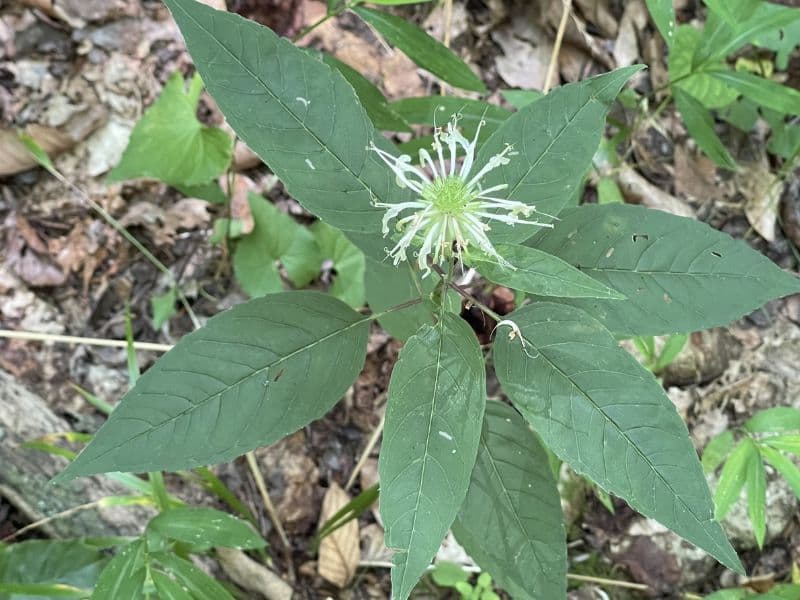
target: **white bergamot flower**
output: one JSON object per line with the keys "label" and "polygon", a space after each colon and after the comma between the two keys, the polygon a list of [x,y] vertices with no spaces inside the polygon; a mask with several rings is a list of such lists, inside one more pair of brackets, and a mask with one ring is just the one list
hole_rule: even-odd
{"label": "white bergamot flower", "polygon": [[[377,147],[373,142],[368,149],[377,153],[395,174],[398,186],[412,189],[418,196],[414,201],[395,203],[376,202],[374,206],[387,209],[382,221],[383,236],[390,235],[389,223],[407,211],[412,211],[395,222],[395,229],[402,234],[395,246],[387,251],[395,265],[407,260],[407,253],[412,245],[416,247],[417,262],[425,277],[430,274],[429,257],[434,265],[451,256],[461,259],[472,245],[505,267],[514,268],[495,249],[487,234],[492,221],[513,225],[519,224],[552,228],[551,224],[522,218],[537,212],[535,206],[494,196],[508,188],[506,183],[483,189],[480,181],[492,170],[509,163],[516,154],[510,144],[479,169],[474,166],[478,138],[485,121],[481,120],[472,141],[467,140],[458,129],[459,115],[453,115],[445,129],[434,127],[433,156],[424,148],[419,151],[420,167],[413,166],[409,154],[395,156]],[[459,145],[466,154],[462,162],[458,165],[457,157]],[[445,159],[445,147],[450,155],[449,161]]]}

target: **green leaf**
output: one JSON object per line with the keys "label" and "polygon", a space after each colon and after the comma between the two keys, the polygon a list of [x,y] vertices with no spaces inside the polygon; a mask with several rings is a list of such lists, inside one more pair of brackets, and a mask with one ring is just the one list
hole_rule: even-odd
{"label": "green leaf", "polygon": [[91,592],[91,590],[82,589],[64,584],[16,584],[0,583],[0,597],[7,598],[8,593],[13,600],[21,599],[30,600],[34,600],[38,598],[56,597],[69,598],[86,598]]}
{"label": "green leaf", "polygon": [[612,205],[587,205],[564,211],[554,229],[541,232],[527,244],[557,256],[626,296],[626,300],[599,300],[568,299],[563,302],[583,308],[617,335],[660,335],[689,332],[726,324],[754,310],[769,300],[800,291],[800,281],[745,244],[697,221],[638,206]]}
{"label": "green leaf", "polygon": [[392,573],[392,595],[399,600],[405,600],[431,561],[456,516],[466,494],[477,452],[486,394],[484,361],[477,339],[467,323],[455,315],[442,311],[436,326],[424,325],[405,345],[394,368],[389,386],[385,428],[379,462],[380,482],[380,509],[386,531],[386,546],[396,551]]}
{"label": "green leaf", "polygon": [[[800,43],[800,18],[789,23],[769,30],[759,35],[753,42],[759,46],[776,52],[776,56],[775,63],[777,68],[782,71],[788,69],[788,63],[790,55]],[[777,5],[773,3],[768,6],[774,12],[786,11],[787,7]],[[798,8],[788,9],[800,12]]]}
{"label": "green leaf", "polygon": [[28,134],[21,130],[18,134],[18,138],[39,165],[51,173],[55,172],[55,168],[50,157],[44,149]]}
{"label": "green leaf", "polygon": [[508,89],[506,90],[499,90],[504,99],[516,109],[519,110],[535,102],[544,97],[543,93],[537,90]]}
{"label": "green leaf", "polygon": [[716,470],[725,460],[733,449],[734,441],[734,435],[732,431],[726,430],[713,438],[709,441],[702,455],[702,465],[705,472],[710,473]]}
{"label": "green leaf", "polygon": [[163,325],[172,317],[177,313],[175,305],[177,298],[177,289],[173,287],[163,294],[159,295],[155,295],[151,297],[152,325],[155,330],[160,330]]}
{"label": "green leaf", "polygon": [[192,595],[182,587],[180,583],[157,569],[152,569],[150,572],[152,579],[160,600],[193,600]]}
{"label": "green leaf", "polygon": [[229,12],[217,11],[193,0],[166,0],[209,91],[234,130],[285,184],[287,191],[311,212],[342,229],[367,233],[379,233],[383,211],[372,205],[373,200],[400,202],[411,195],[397,188],[394,177],[376,153],[367,149],[372,141],[391,153],[393,146],[376,132],[351,86],[341,74],[262,26]]}
{"label": "green leaf", "polygon": [[198,75],[194,75],[186,91],[182,75],[176,71],[167,83],[158,99],[145,113],[134,129],[120,163],[108,176],[108,181],[115,182],[144,177],[157,179],[174,186],[196,186],[209,183],[228,168],[233,151],[233,140],[227,133],[218,128],[205,127],[197,118],[196,113],[203,83]]}
{"label": "green leaf", "polygon": [[499,402],[487,402],[479,450],[468,493],[453,527],[457,540],[482,568],[492,574],[500,586],[514,598],[522,599],[545,598],[554,600],[566,597],[566,575],[567,559],[566,538],[559,494],[546,452],[521,416],[510,407]]}
{"label": "green leaf", "polygon": [[623,499],[635,510],[662,523],[730,568],[742,572],[742,566],[719,524],[713,520],[713,505],[703,472],[685,425],[658,381],[627,352],[619,346],[617,341],[598,321],[577,308],[538,301],[507,316],[520,328],[521,335],[512,340],[500,329],[494,347],[497,376],[511,400],[555,454],[610,493]]}
{"label": "green leaf", "polygon": [[[80,540],[30,540],[8,545],[0,545],[0,584],[11,585],[66,585],[78,588],[93,588],[104,563],[104,557],[99,551]],[[0,589],[0,597],[6,598],[5,593],[24,595],[22,591],[13,592],[9,589]],[[37,595],[46,596],[51,594],[41,593]]]}
{"label": "green leaf", "polygon": [[766,472],[760,455],[756,447],[756,451],[749,461],[747,467],[746,487],[748,507],[748,514],[758,546],[762,549],[766,532]]}
{"label": "green leaf", "polygon": [[722,70],[712,72],[712,76],[724,82],[747,98],[761,105],[784,114],[793,115],[800,115],[800,92],[794,89],[765,78],[759,77],[753,74],[741,71]]}
{"label": "green leaf", "polygon": [[147,559],[144,540],[138,539],[122,549],[107,565],[102,572],[90,600],[138,600],[142,595],[142,590],[147,573],[146,566]]}
{"label": "green leaf", "polygon": [[323,260],[316,240],[313,233],[306,227],[297,227],[291,244],[281,257],[281,262],[291,283],[296,287],[301,288],[306,286],[319,276]]}
{"label": "green leaf", "polygon": [[655,373],[660,373],[670,365],[678,356],[685,346],[689,338],[688,334],[676,334],[668,337],[655,364],[653,369]]}
{"label": "green leaf", "polygon": [[625,299],[624,295],[602,284],[559,258],[537,249],[524,246],[500,244],[495,247],[497,251],[513,268],[501,265],[489,257],[485,259],[478,258],[470,260],[481,274],[491,281],[521,291],[546,296],[586,298]]}
{"label": "green leaf", "polygon": [[453,86],[483,93],[487,90],[480,78],[451,50],[443,45],[417,26],[402,18],[380,11],[356,5],[352,10],[386,39],[390,43],[398,48],[419,66]]}
{"label": "green leaf", "polygon": [[[508,199],[525,202],[543,213],[535,215],[537,220],[547,222],[551,220],[545,215],[555,215],[568,203],[578,190],[588,170],[604,129],[606,113],[625,82],[643,67],[632,66],[557,88],[533,104],[514,113],[500,127],[480,148],[475,164],[482,165],[511,144],[519,154],[512,157],[508,164],[498,167],[485,176],[482,181],[484,188],[507,183],[508,188],[504,193]],[[529,237],[533,232],[531,227],[496,224],[489,235],[494,242],[516,243]]]}
{"label": "green leaf", "polygon": [[757,457],[757,449],[751,440],[745,439],[734,449],[725,463],[718,482],[714,497],[716,519],[724,519],[732,507],[738,500],[747,478],[748,466],[750,460]]}
{"label": "green leaf", "polygon": [[311,224],[311,229],[319,248],[320,258],[324,261],[331,261],[335,274],[329,291],[332,295],[355,308],[363,307],[365,300],[365,258],[363,253],[345,237],[342,232],[320,221]]}
{"label": "green leaf", "polygon": [[761,440],[762,443],[774,448],[792,453],[800,457],[800,435],[780,435],[766,437]]}
{"label": "green leaf", "polygon": [[458,564],[447,561],[438,561],[430,574],[435,584],[440,587],[448,587],[453,588],[458,582],[468,582],[469,576]]}
{"label": "green leaf", "polygon": [[670,52],[669,61],[669,78],[674,88],[680,88],[698,100],[707,108],[720,108],[728,105],[736,99],[738,93],[725,83],[715,78],[705,70],[707,69],[720,70],[729,68],[723,61],[710,63],[701,69],[693,62],[697,49],[705,44],[704,33],[690,25],[682,25],[676,29],[675,42]]}
{"label": "green leaf", "polygon": [[289,292],[262,297],[239,305],[210,319],[205,327],[186,336],[140,378],[81,454],[56,479],[60,481],[107,471],[145,472],[159,470],[177,470],[230,460],[258,446],[270,444],[328,412],[355,379],[364,363],[370,318],[365,318],[331,296],[313,292]]}
{"label": "green leaf", "polygon": [[751,17],[756,9],[761,4],[762,0],[704,0],[710,11],[713,11],[729,23],[736,24]]}
{"label": "green leaf", "polygon": [[603,177],[597,182],[598,204],[624,203],[624,198],[620,189],[616,181],[610,177]]}
{"label": "green leaf", "polygon": [[761,2],[751,16],[735,25],[731,25],[714,13],[710,13],[703,35],[703,43],[698,45],[693,61],[696,66],[704,66],[721,59],[748,43],[755,41],[761,36],[769,32],[781,29],[798,22],[800,18],[800,10],[777,5],[769,2]]}
{"label": "green leaf", "polygon": [[679,88],[673,89],[676,105],[682,116],[688,132],[694,138],[701,150],[713,160],[720,167],[732,170],[738,169],[736,163],[714,130],[714,118],[702,104],[686,92]]}
{"label": "green leaf", "polygon": [[[368,259],[366,263],[365,284],[366,300],[373,312],[382,312],[391,307],[420,297],[425,298],[433,292],[436,282],[433,278],[420,280],[409,265],[403,264],[396,267],[391,264]],[[406,340],[417,332],[423,324],[433,324],[433,313],[429,303],[423,302],[405,310],[389,313],[380,318],[378,323],[398,340]]]}
{"label": "green leaf", "polygon": [[673,4],[673,0],[646,0],[646,4],[649,12],[658,30],[666,42],[668,46],[671,46],[675,36],[676,22],[675,12]]}
{"label": "green leaf", "polygon": [[409,124],[389,106],[387,100],[378,88],[351,66],[326,53],[319,53],[320,58],[329,66],[338,70],[352,86],[374,125],[379,129],[402,132],[412,132]]}
{"label": "green leaf", "polygon": [[485,122],[485,128],[490,131],[496,130],[512,113],[504,108],[482,101],[450,96],[428,96],[405,98],[391,103],[390,107],[410,123],[430,126],[437,125],[442,126],[454,115],[460,115],[459,126],[463,128],[464,136],[472,136],[481,120]]}
{"label": "green leaf", "polygon": [[234,253],[233,264],[236,277],[243,289],[252,297],[256,297],[282,291],[283,287],[275,262],[290,249],[297,232],[301,227],[290,217],[261,196],[252,193],[247,196],[254,223],[253,230],[238,242]]}
{"label": "green leaf", "polygon": [[163,566],[167,574],[175,577],[189,593],[194,600],[234,600],[233,596],[217,581],[195,566],[190,562],[172,554],[160,553],[151,557]]}
{"label": "green leaf", "polygon": [[790,459],[778,451],[766,445],[759,445],[759,452],[786,481],[789,485],[797,497],[800,498],[800,470],[791,459]]}
{"label": "green leaf", "polygon": [[760,410],[745,422],[744,429],[752,433],[765,433],[793,431],[800,430],[800,409],[789,407],[775,407],[767,409]]}
{"label": "green leaf", "polygon": [[254,549],[266,547],[266,543],[252,528],[248,523],[226,513],[209,508],[178,507],[165,511],[151,520],[147,527],[148,531],[163,537],[187,543],[197,550],[206,550],[215,546],[219,546],[246,549]]}

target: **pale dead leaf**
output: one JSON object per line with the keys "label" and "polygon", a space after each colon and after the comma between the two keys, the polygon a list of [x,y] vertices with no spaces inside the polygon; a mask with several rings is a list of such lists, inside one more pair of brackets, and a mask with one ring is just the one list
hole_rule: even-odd
{"label": "pale dead leaf", "polygon": [[729,186],[719,179],[715,163],[702,153],[690,151],[686,145],[680,144],[675,146],[674,155],[674,178],[676,193],[691,200],[703,202],[712,201],[724,198],[729,192]]}
{"label": "pale dead leaf", "polygon": [[[359,536],[359,529],[357,520],[353,519],[323,539],[320,544],[319,550],[318,571],[320,576],[341,588],[346,587],[351,581],[354,575],[360,559]],[[347,504],[351,499],[347,493],[343,491],[334,481],[323,499],[320,517],[320,527],[333,515]]]}
{"label": "pale dead leaf", "polygon": [[[254,220],[250,208],[248,198],[249,193],[255,191],[255,184],[248,177],[236,174],[234,178],[233,191],[230,204],[231,218],[240,221],[242,225],[242,234],[245,235],[251,233],[254,227]],[[228,192],[228,178],[223,176],[220,180],[223,191]]]}
{"label": "pale dead leaf", "polygon": [[637,37],[637,33],[647,21],[647,15],[646,10],[640,2],[636,1],[629,1],[626,5],[623,15],[620,21],[618,33],[612,54],[616,62],[617,68],[628,66],[634,64],[640,56]]}
{"label": "pale dead leaf", "polygon": [[752,226],[764,239],[774,243],[776,232],[777,212],[784,185],[783,181],[779,179],[771,172],[766,155],[762,155],[761,159],[754,163],[744,163],[734,177],[739,190],[745,198],[745,215]]}
{"label": "pale dead leaf", "polygon": [[599,28],[605,38],[612,39],[617,35],[618,31],[617,19],[615,18],[610,9],[608,0],[575,0],[575,4],[579,7],[586,20]]}
{"label": "pale dead leaf", "polygon": [[529,23],[529,27],[536,30],[535,37],[539,40],[538,44],[532,43],[518,34],[510,24],[500,27],[492,32],[492,39],[503,49],[503,54],[497,56],[495,62],[498,73],[510,87],[526,89],[542,89],[552,51],[552,45],[544,31],[533,23]]}
{"label": "pale dead leaf", "polygon": [[215,552],[221,566],[227,575],[237,584],[247,590],[265,597],[269,600],[291,600],[293,593],[292,587],[277,575],[259,563],[250,558],[239,549],[218,547]]}
{"label": "pale dead leaf", "polygon": [[207,225],[210,219],[210,215],[208,212],[208,203],[203,200],[191,198],[185,198],[180,200],[168,208],[165,213],[164,227],[174,232],[181,230],[193,230]]}
{"label": "pale dead leaf", "polygon": [[630,166],[624,165],[617,173],[617,178],[623,193],[627,198],[650,208],[661,210],[680,216],[689,217],[695,217],[695,211],[684,201],[660,189],[651,183]]}

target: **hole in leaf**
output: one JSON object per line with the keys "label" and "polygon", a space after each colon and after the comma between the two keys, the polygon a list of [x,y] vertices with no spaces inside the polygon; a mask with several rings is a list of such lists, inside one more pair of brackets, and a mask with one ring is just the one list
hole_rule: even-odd
{"label": "hole in leaf", "polygon": [[714,251],[711,251],[711,254],[716,257],[721,258],[722,256],[722,254],[718,252]]}
{"label": "hole in leaf", "polygon": [[633,242],[635,243],[640,240],[640,239],[645,241],[649,240],[649,235],[645,234],[633,234],[632,239]]}

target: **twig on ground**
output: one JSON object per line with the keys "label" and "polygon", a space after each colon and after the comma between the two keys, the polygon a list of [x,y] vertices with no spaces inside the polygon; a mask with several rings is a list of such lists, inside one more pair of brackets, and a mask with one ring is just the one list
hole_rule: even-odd
{"label": "twig on ground", "polygon": [[572,0],[562,0],[563,7],[563,11],[557,32],[549,65],[543,89],[543,93],[548,93],[553,84],[553,82],[557,69],[559,55],[572,5]]}

